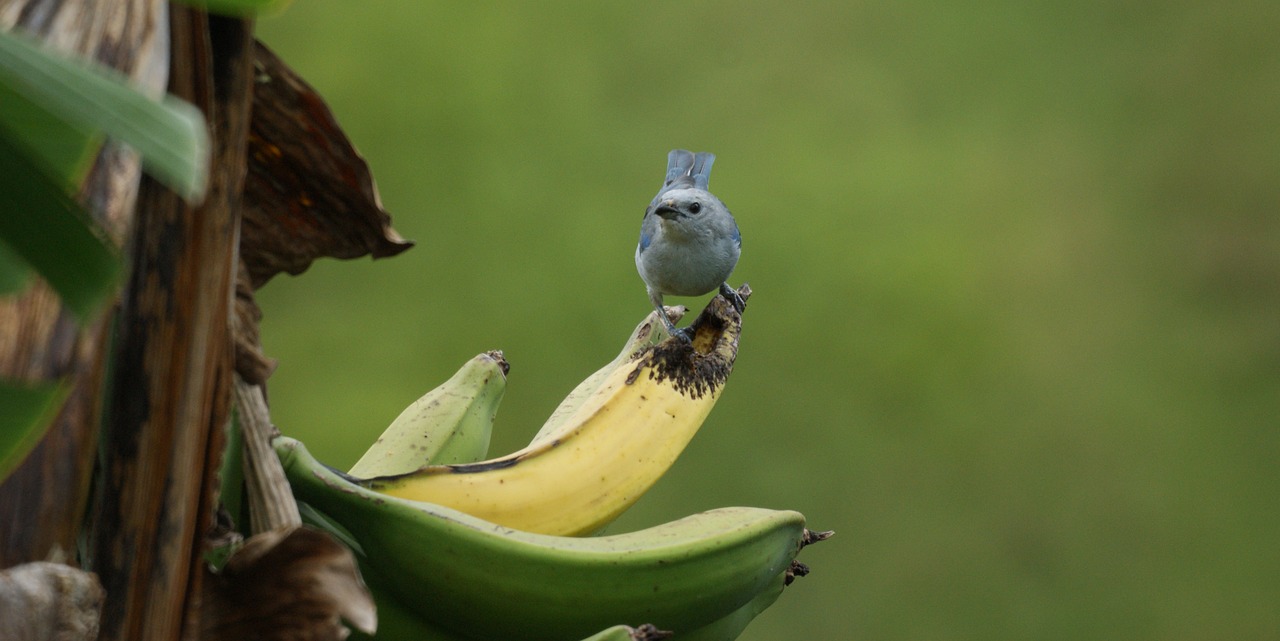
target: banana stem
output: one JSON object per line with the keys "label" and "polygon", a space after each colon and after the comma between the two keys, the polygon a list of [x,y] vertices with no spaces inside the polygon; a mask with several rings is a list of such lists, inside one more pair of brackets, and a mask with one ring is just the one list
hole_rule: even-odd
{"label": "banana stem", "polygon": [[249,384],[237,374],[235,378],[235,393],[238,413],[243,433],[246,484],[249,499],[251,530],[253,534],[284,528],[297,528],[303,523],[280,462],[270,442],[277,432],[270,422],[269,412],[260,386]]}
{"label": "banana stem", "polygon": [[807,546],[819,542],[827,540],[835,534],[834,530],[822,531],[818,531],[810,530],[806,528],[801,543],[802,546]]}

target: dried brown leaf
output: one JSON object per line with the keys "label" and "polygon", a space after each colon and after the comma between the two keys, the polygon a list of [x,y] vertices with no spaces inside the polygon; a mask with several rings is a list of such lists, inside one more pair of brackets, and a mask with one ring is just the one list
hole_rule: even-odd
{"label": "dried brown leaf", "polygon": [[348,637],[349,631],[342,623],[343,618],[359,630],[371,634],[376,630],[377,619],[373,598],[361,579],[352,552],[327,534],[304,526],[293,529],[274,530],[251,537],[230,559],[219,574],[207,576],[204,585],[201,639],[208,641],[242,641],[246,639],[265,641],[339,641]]}
{"label": "dried brown leaf", "polygon": [[241,253],[255,290],[281,271],[298,275],[319,257],[353,258],[369,254],[375,258],[393,256],[413,245],[390,227],[390,216],[384,211],[366,162],[355,150],[320,95],[260,42],[256,44],[254,94],[243,205]]}

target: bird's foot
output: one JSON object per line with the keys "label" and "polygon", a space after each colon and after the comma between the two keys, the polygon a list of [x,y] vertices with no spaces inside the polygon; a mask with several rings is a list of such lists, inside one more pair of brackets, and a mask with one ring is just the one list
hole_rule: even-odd
{"label": "bird's foot", "polygon": [[[658,317],[663,324],[669,335],[678,337],[686,343],[691,342],[692,332],[684,330],[678,329],[670,316],[666,313],[666,309],[662,306],[660,302],[655,302],[655,308]],[[683,315],[683,308],[677,308],[680,310],[675,317],[677,321]]]}
{"label": "bird's foot", "polygon": [[663,319],[665,327],[669,335],[687,344],[692,342],[692,338],[694,334],[692,326],[681,328],[677,328],[671,320],[664,315]]}
{"label": "bird's foot", "polygon": [[719,294],[728,300],[740,315],[745,311],[745,300],[732,288],[726,283],[722,283],[719,288]]}

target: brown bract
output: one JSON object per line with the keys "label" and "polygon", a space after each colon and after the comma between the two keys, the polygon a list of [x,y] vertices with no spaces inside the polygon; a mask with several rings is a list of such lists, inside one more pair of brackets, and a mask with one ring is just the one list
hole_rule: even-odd
{"label": "brown bract", "polygon": [[325,533],[305,527],[275,530],[251,537],[230,559],[220,573],[206,575],[201,614],[201,639],[208,641],[239,641],[250,638],[265,641],[338,641],[347,637],[348,632],[341,622],[343,618],[362,631],[372,635],[376,628],[375,608],[371,595],[363,587],[354,559],[349,550]]}
{"label": "brown bract", "polygon": [[293,274],[302,273],[319,257],[352,258],[368,255],[378,258],[396,255],[414,245],[392,229],[366,162],[353,147],[320,95],[259,41],[254,52],[253,100],[248,145],[248,163],[242,206],[241,254],[254,290],[281,271]]}

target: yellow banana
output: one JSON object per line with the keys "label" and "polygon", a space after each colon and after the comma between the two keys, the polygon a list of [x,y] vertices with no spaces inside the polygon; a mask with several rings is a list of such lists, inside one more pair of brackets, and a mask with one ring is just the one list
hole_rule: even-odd
{"label": "yellow banana", "polygon": [[500,351],[490,351],[472,358],[450,379],[424,395],[405,409],[387,428],[348,473],[358,478],[366,478],[408,473],[431,464],[450,464],[476,461],[485,457],[497,408],[505,392],[506,376],[509,366]]}
{"label": "yellow banana", "polygon": [[[656,311],[651,313],[635,328],[617,357],[577,385],[554,411],[531,441],[531,445],[561,437],[561,429],[566,423],[601,387],[610,374],[636,357],[639,352],[647,346],[654,345],[669,337],[665,324],[657,317]],[[678,322],[688,310],[684,306],[667,307],[667,315],[673,323]]]}
{"label": "yellow banana", "polygon": [[[665,473],[697,431],[716,402],[736,358],[742,316],[725,298],[716,296],[691,327],[693,339],[670,338],[655,346],[645,346],[636,356],[610,371],[598,388],[555,428],[526,448],[506,456],[472,464],[434,465],[403,475],[369,479],[361,483],[387,495],[450,507],[493,523],[528,532],[561,535],[587,535],[600,529],[621,514]],[[738,292],[744,300],[751,295],[746,285]]]}

